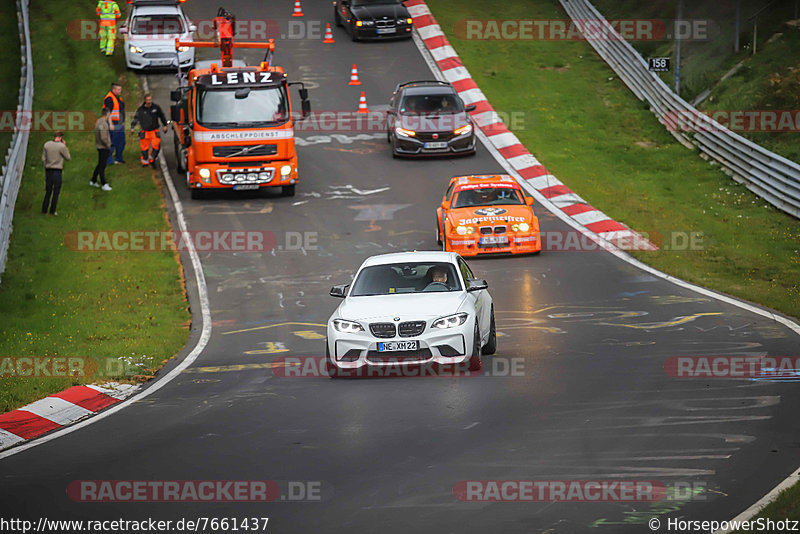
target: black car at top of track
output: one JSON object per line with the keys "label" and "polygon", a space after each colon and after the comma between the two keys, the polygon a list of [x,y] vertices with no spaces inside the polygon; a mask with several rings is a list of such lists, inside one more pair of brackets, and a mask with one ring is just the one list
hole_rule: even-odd
{"label": "black car at top of track", "polygon": [[387,141],[391,143],[394,156],[462,155],[475,155],[476,147],[475,127],[468,113],[475,109],[475,105],[465,106],[459,95],[449,83],[435,80],[431,81],[411,81],[397,86],[390,101],[387,113]]}
{"label": "black car at top of track", "polygon": [[411,38],[413,21],[406,7],[398,0],[338,0],[334,3],[334,21],[337,26],[344,26],[354,41],[362,39],[384,39]]}

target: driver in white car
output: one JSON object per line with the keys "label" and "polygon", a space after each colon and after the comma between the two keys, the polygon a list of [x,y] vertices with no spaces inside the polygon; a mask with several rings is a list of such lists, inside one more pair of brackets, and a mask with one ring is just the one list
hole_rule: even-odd
{"label": "driver in white car", "polygon": [[423,291],[431,291],[442,290],[442,284],[449,290],[450,288],[448,281],[448,273],[446,267],[435,266],[430,269],[431,281]]}

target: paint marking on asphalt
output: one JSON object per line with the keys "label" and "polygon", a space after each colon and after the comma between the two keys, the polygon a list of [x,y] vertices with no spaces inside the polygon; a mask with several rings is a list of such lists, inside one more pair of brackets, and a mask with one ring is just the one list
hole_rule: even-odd
{"label": "paint marking on asphalt", "polygon": [[326,327],[326,324],[313,323],[295,322],[284,322],[280,323],[255,327],[251,328],[227,332],[223,332],[222,335],[236,334],[241,333],[274,328],[282,326],[296,325],[301,326],[307,326]]}
{"label": "paint marking on asphalt", "polygon": [[300,362],[284,362],[257,363],[253,364],[237,364],[221,366],[216,366],[196,367],[185,369],[183,373],[188,374],[205,373],[228,372],[275,368],[300,365]]}
{"label": "paint marking on asphalt", "polygon": [[618,326],[635,329],[640,329],[644,330],[657,329],[684,324],[693,321],[698,318],[704,316],[717,316],[723,314],[720,312],[708,312],[704,313],[699,313],[687,316],[676,317],[669,321],[638,324],[606,323],[600,323],[602,324],[612,326]]}

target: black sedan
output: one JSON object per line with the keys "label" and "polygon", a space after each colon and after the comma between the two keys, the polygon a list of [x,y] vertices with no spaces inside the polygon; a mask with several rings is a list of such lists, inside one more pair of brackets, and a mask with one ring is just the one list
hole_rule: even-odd
{"label": "black sedan", "polygon": [[392,146],[393,156],[464,155],[475,155],[476,147],[475,127],[468,113],[476,108],[473,104],[466,107],[455,90],[449,83],[438,81],[415,81],[398,85],[390,101],[387,119],[387,139]]}
{"label": "black sedan", "polygon": [[334,3],[334,20],[337,26],[344,26],[354,40],[367,39],[379,39],[410,38],[412,34],[412,19],[406,7],[399,0],[338,0]]}

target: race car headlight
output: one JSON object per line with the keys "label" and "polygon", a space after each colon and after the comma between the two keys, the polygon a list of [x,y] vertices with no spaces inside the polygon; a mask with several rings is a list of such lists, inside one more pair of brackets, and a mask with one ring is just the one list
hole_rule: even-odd
{"label": "race car headlight", "polygon": [[190,47],[187,47],[183,46],[178,48],[179,52],[188,52],[190,49]]}
{"label": "race car headlight", "polygon": [[517,231],[526,232],[530,230],[530,226],[526,223],[522,222],[524,223],[516,224],[512,225],[512,231]]}
{"label": "race car headlight", "polygon": [[474,227],[468,226],[459,226],[456,228],[456,232],[460,235],[462,235],[473,234],[475,231]]}
{"label": "race car headlight", "polygon": [[207,168],[201,168],[197,171],[201,179],[206,183],[211,183],[210,179],[211,175],[211,171]]}
{"label": "race car headlight", "polygon": [[338,331],[348,333],[363,332],[364,328],[357,322],[340,319],[334,319],[333,322],[334,328]]}
{"label": "race car headlight", "polygon": [[454,134],[457,135],[461,135],[471,133],[473,128],[471,124],[468,124],[464,126],[455,130],[454,129]]}
{"label": "race car headlight", "polygon": [[281,176],[287,176],[291,174],[292,167],[289,165],[285,165],[281,167],[280,172]]}
{"label": "race car headlight", "polygon": [[409,18],[406,19],[407,24],[411,24],[413,23],[413,19],[409,17]]}
{"label": "race car headlight", "polygon": [[363,25],[363,21],[359,20],[355,22],[357,27],[362,27]]}
{"label": "race car headlight", "polygon": [[144,51],[142,49],[136,46],[132,45],[129,46],[129,51],[132,53],[140,54]]}
{"label": "race car headlight", "polygon": [[469,316],[468,313],[460,313],[448,316],[435,320],[432,324],[433,328],[441,329],[445,329],[455,327],[464,324]]}
{"label": "race car headlight", "polygon": [[396,127],[395,129],[395,133],[400,136],[405,137],[412,137],[416,135],[416,131],[406,129],[401,127]]}

